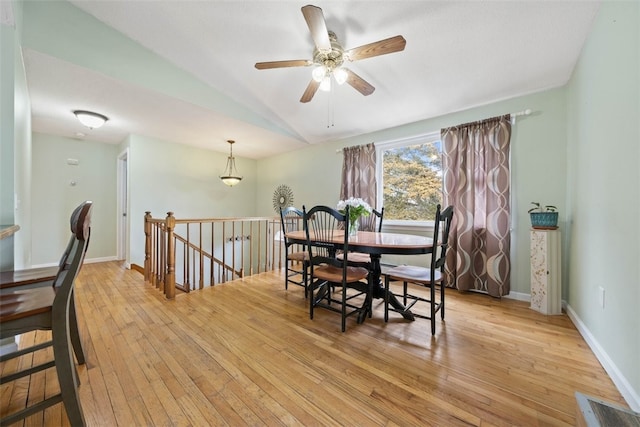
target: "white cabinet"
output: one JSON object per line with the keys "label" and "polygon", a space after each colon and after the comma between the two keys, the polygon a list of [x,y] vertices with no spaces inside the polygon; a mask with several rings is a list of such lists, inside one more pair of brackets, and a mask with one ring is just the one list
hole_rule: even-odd
{"label": "white cabinet", "polygon": [[562,314],[561,299],[561,235],[559,230],[547,230],[531,229],[531,308],[545,314]]}

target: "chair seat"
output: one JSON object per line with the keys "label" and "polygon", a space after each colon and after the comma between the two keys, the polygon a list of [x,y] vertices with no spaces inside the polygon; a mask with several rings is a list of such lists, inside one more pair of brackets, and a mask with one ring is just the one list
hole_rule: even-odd
{"label": "chair seat", "polygon": [[[428,268],[418,266],[406,265],[402,265],[389,269],[384,273],[393,280],[404,281],[410,281],[416,283],[427,284],[431,284],[431,270]],[[434,278],[436,283],[441,282],[442,280],[442,275],[439,270],[435,270]]]}
{"label": "chair seat", "polygon": [[[371,257],[369,254],[358,252],[349,252],[347,255],[347,259],[349,262],[362,263],[371,263]],[[341,253],[336,256],[336,258],[341,260],[344,258],[344,254]]]}
{"label": "chair seat", "polygon": [[21,270],[0,272],[0,289],[20,286],[37,282],[49,281],[53,281],[58,271],[58,266],[46,267]]}
{"label": "chair seat", "polygon": [[[327,281],[340,283],[342,282],[343,270],[337,267],[326,265],[315,268],[314,271],[314,276],[319,279]],[[367,278],[369,272],[366,268],[360,267],[351,267],[347,267],[347,276],[346,280],[348,283],[362,280]]]}
{"label": "chair seat", "polygon": [[50,286],[39,288],[27,289],[0,295],[0,323],[8,322],[14,320],[46,312],[50,312],[56,295],[55,288]]}
{"label": "chair seat", "polygon": [[309,256],[308,252],[294,252],[289,254],[288,254],[287,258],[288,260],[297,261],[307,261],[309,260]]}

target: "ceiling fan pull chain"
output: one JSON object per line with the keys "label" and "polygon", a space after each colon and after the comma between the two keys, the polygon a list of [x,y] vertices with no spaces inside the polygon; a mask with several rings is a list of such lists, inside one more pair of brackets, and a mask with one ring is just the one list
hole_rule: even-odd
{"label": "ceiling fan pull chain", "polygon": [[333,87],[332,85],[331,95],[330,93],[331,101],[331,126],[334,127],[335,106],[334,102]]}
{"label": "ceiling fan pull chain", "polygon": [[332,90],[330,89],[328,98],[327,99],[327,128],[330,128],[331,116],[330,118],[331,104],[331,92]]}
{"label": "ceiling fan pull chain", "polygon": [[333,95],[334,85],[331,85],[329,92],[328,100],[327,119],[327,128],[334,127],[334,116],[333,99]]}

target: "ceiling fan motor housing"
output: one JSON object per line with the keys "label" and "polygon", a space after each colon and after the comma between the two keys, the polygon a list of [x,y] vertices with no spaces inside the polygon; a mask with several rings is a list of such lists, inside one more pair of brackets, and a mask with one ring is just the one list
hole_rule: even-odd
{"label": "ceiling fan motor housing", "polygon": [[331,31],[328,31],[331,46],[331,50],[321,50],[316,47],[314,50],[313,59],[314,63],[318,65],[324,65],[327,69],[330,72],[339,67],[344,63],[344,50],[337,40],[335,33]]}

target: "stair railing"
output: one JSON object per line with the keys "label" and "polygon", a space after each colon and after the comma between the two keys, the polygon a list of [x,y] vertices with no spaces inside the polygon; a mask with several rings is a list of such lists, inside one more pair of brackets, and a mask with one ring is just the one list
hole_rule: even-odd
{"label": "stair railing", "polygon": [[176,291],[188,292],[254,274],[282,268],[284,255],[280,219],[275,217],[216,218],[206,219],[176,219],[170,211],[165,218],[153,218],[148,210],[144,218],[145,244],[144,279],[163,292],[168,299],[174,298]]}

